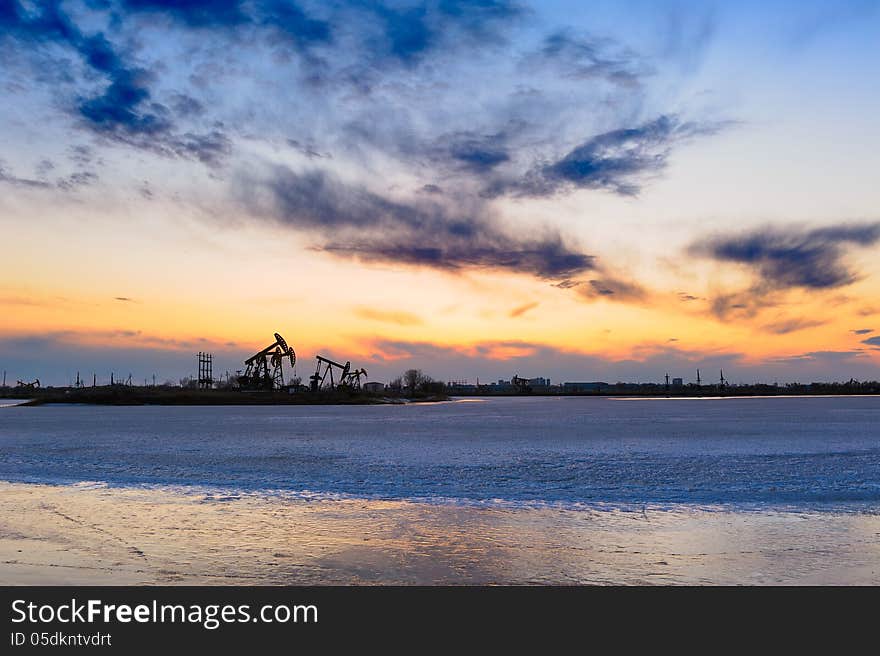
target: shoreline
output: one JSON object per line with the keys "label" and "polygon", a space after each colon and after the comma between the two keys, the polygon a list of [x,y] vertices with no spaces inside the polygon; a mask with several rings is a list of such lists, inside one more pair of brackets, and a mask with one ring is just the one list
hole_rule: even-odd
{"label": "shoreline", "polygon": [[[472,507],[400,501],[279,499],[195,492],[107,487],[95,484],[49,485],[0,482],[0,578],[6,585],[217,585],[526,584],[760,584],[880,584],[880,518],[877,514],[818,512],[742,512],[688,508],[634,512],[531,508]],[[824,556],[831,550],[839,556],[831,561]]]}
{"label": "shoreline", "polygon": [[444,395],[435,395],[411,397],[395,397],[342,392],[300,393],[206,390],[184,390],[153,388],[100,387],[96,388],[47,388],[32,390],[17,396],[4,392],[0,397],[9,400],[20,398],[23,402],[16,407],[66,404],[117,406],[143,406],[147,405],[168,406],[241,406],[264,405],[270,406],[291,405],[381,405],[442,402],[450,399]]}
{"label": "shoreline", "polygon": [[4,400],[21,402],[0,407],[31,407],[49,405],[142,406],[271,406],[295,405],[306,406],[329,405],[402,405],[469,400],[474,401],[515,398],[550,399],[600,398],[625,401],[646,400],[676,400],[683,401],[740,399],[801,398],[869,398],[880,397],[880,393],[830,393],[826,391],[813,393],[780,393],[776,394],[748,393],[704,394],[700,395],[653,393],[598,392],[594,393],[464,394],[441,394],[412,397],[339,393],[301,394],[287,394],[280,392],[235,392],[216,390],[194,392],[190,390],[158,391],[147,388],[97,389],[44,388],[27,394],[16,395],[5,392],[0,395]]}

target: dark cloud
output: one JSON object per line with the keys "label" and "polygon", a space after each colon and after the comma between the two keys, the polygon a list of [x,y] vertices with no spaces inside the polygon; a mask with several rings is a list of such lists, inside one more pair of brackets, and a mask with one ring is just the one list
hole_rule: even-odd
{"label": "dark cloud", "polygon": [[345,184],[324,171],[315,170],[297,173],[284,166],[275,166],[266,178],[256,179],[242,176],[237,182],[237,193],[251,211],[274,219],[283,225],[320,235],[323,239],[317,248],[335,254],[370,261],[382,261],[452,270],[472,268],[498,269],[530,274],[544,278],[568,277],[594,268],[594,257],[568,247],[558,233],[538,236],[512,235],[501,229],[486,207],[478,204],[470,207],[463,201],[460,206],[423,198],[406,202],[390,199],[359,186]]}
{"label": "dark cloud", "polygon": [[39,177],[45,177],[52,171],[56,168],[55,163],[48,159],[42,159],[37,165],[35,171]]}
{"label": "dark cloud", "polygon": [[135,12],[150,12],[174,19],[192,27],[221,26],[229,27],[248,23],[252,20],[244,10],[244,0],[120,0],[119,4],[122,8]]}
{"label": "dark cloud", "polygon": [[384,25],[384,44],[377,44],[378,47],[386,47],[388,55],[403,61],[411,61],[419,59],[434,43],[437,34],[431,30],[427,22],[427,9],[423,6],[418,6],[399,9],[393,8],[380,3],[367,3],[363,5],[375,12]]}
{"label": "dark cloud", "polygon": [[129,297],[124,297],[120,296],[118,297],[114,297],[114,300],[122,302],[134,302],[134,299],[133,299]]}
{"label": "dark cloud", "polygon": [[88,171],[79,171],[62,178],[56,179],[56,186],[60,189],[67,191],[71,191],[79,187],[92,185],[98,181],[98,177],[95,173]]}
{"label": "dark cloud", "polygon": [[[54,62],[47,68],[68,71],[71,83],[77,74],[52,46],[72,49],[88,67],[106,81],[98,91],[81,91],[73,109],[82,126],[108,140],[157,153],[163,156],[195,159],[213,167],[219,165],[232,149],[225,129],[215,126],[206,131],[183,128],[180,120],[196,120],[205,113],[204,103],[176,89],[164,99],[156,96],[155,71],[136,64],[134,56],[110,41],[109,35],[137,25],[136,20],[163,21],[182,30],[221,33],[243,48],[252,43],[293,44],[300,57],[305,80],[369,88],[372,79],[385,74],[394,61],[410,66],[418,65],[428,53],[443,48],[450,51],[500,42],[504,28],[526,13],[519,4],[506,0],[433,0],[426,2],[406,3],[351,0],[312,6],[308,11],[296,0],[111,0],[87,3],[87,12],[56,0],[27,4],[17,0],[1,0],[0,5],[0,38],[10,37],[32,50],[39,49]],[[483,148],[478,144],[461,143],[452,155],[466,168],[489,168],[505,159],[504,150]],[[314,46],[339,46],[336,52],[311,53]],[[103,24],[113,27],[105,33],[92,27]],[[337,31],[344,35],[344,44],[334,42]]]}
{"label": "dark cloud", "polygon": [[856,361],[867,361],[866,353],[863,351],[815,351],[806,353],[778,358],[769,359],[768,362],[784,364],[789,363],[801,363],[808,362],[825,363],[830,365],[835,364],[847,364]]}
{"label": "dark cloud", "polygon": [[444,0],[414,3],[406,6],[395,3],[362,0],[346,3],[350,7],[359,8],[367,15],[377,20],[381,28],[377,36],[367,37],[368,55],[375,59],[392,59],[407,65],[419,64],[428,52],[452,42],[472,44],[485,44],[499,41],[504,27],[525,15],[525,11],[519,4],[505,0]]}
{"label": "dark cloud", "polygon": [[529,13],[521,3],[504,0],[440,0],[436,4],[438,12],[451,20],[457,21],[465,31],[476,37],[487,38],[495,22],[504,22],[522,18]]}
{"label": "dark cloud", "polygon": [[338,32],[356,32],[359,37],[360,56],[372,67],[382,60],[412,65],[419,63],[427,53],[450,41],[491,42],[498,39],[498,31],[506,24],[520,17],[524,12],[517,4],[503,0],[438,0],[410,3],[350,0],[327,4],[319,9],[325,16],[318,17],[294,0],[120,0],[118,8],[129,15],[146,14],[191,28],[223,30],[263,29],[304,51],[314,46],[332,43]]}
{"label": "dark cloud", "polygon": [[768,292],[759,289],[754,291],[750,290],[728,293],[719,293],[712,298],[710,304],[711,313],[720,319],[743,318],[753,318],[762,308],[774,305],[773,299],[768,297]]}
{"label": "dark cloud", "polygon": [[487,190],[488,195],[514,194],[518,196],[543,197],[579,189],[589,189],[610,191],[622,195],[638,194],[643,177],[664,170],[672,144],[699,134],[711,134],[720,127],[680,121],[677,117],[665,115],[637,127],[614,130],[592,137],[556,161],[537,165],[518,180],[494,182]]}
{"label": "dark cloud", "polygon": [[187,94],[181,93],[174,93],[171,97],[170,103],[176,114],[180,116],[198,116],[205,113],[205,108],[204,104],[195,98]]}
{"label": "dark cloud", "polygon": [[797,318],[793,319],[786,319],[770,323],[762,326],[763,330],[776,334],[786,334],[817,326],[824,325],[827,321],[818,320],[800,319]]}
{"label": "dark cloud", "polygon": [[4,183],[18,187],[22,187],[40,189],[45,189],[53,187],[50,183],[44,180],[18,177],[6,168],[2,162],[0,162],[0,183]]}
{"label": "dark cloud", "polygon": [[870,346],[876,347],[880,347],[880,336],[871,337],[861,341],[862,343]]}
{"label": "dark cloud", "polygon": [[[3,0],[4,9],[0,13],[0,27],[5,35],[31,46],[58,45],[72,49],[95,72],[105,77],[108,82],[102,91],[94,95],[84,95],[76,102],[76,113],[84,127],[105,138],[166,155],[196,159],[213,166],[230,150],[229,139],[217,128],[206,134],[178,133],[170,110],[153,99],[149,86],[153,77],[152,73],[129,63],[102,33],[85,34],[63,9],[59,1],[52,0],[42,3],[32,11],[25,11],[17,0]],[[172,4],[195,11],[207,8],[205,2],[177,3],[144,3],[158,6]]]}
{"label": "dark cloud", "polygon": [[6,182],[13,185],[45,189],[55,188],[65,191],[72,191],[80,187],[92,185],[98,181],[98,175],[93,171],[89,169],[92,160],[86,156],[87,150],[82,151],[72,148],[70,158],[77,168],[74,172],[56,178],[54,184],[48,179],[50,174],[58,170],[56,163],[48,159],[41,160],[34,169],[37,175],[37,180],[19,178],[4,169],[2,161],[0,161],[0,182]]}
{"label": "dark cloud", "polygon": [[[591,80],[602,79],[617,85],[628,86],[637,86],[642,78],[650,72],[635,54],[618,48],[609,40],[575,35],[569,30],[561,30],[548,35],[544,40],[541,49],[527,58],[526,63],[527,68],[532,70],[540,66],[552,65],[558,68],[564,77],[577,80]],[[611,53],[616,48],[619,52]]]}
{"label": "dark cloud", "polygon": [[690,248],[691,253],[720,261],[745,265],[756,273],[762,285],[770,289],[804,288],[811,289],[829,289],[848,285],[859,279],[859,275],[850,268],[844,260],[847,248],[855,246],[870,246],[880,241],[880,223],[846,225],[811,230],[768,228],[737,235],[719,236],[699,241]]}
{"label": "dark cloud", "polygon": [[317,44],[326,43],[332,41],[332,27],[329,22],[311,17],[302,8],[298,3],[290,0],[265,0],[257,4],[258,12],[256,20],[257,24],[270,27],[278,34],[301,49]]}
{"label": "dark cloud", "polygon": [[450,157],[464,168],[475,173],[486,173],[501,164],[510,160],[510,156],[507,151],[506,136],[502,134],[479,136],[470,134],[458,135],[454,137],[448,152]]}
{"label": "dark cloud", "polygon": [[287,139],[286,141],[287,145],[293,148],[310,159],[331,158],[333,157],[329,154],[320,152],[314,145],[306,144],[294,139]]}
{"label": "dark cloud", "polygon": [[593,300],[602,299],[634,303],[645,301],[649,293],[638,283],[607,277],[600,279],[590,279],[586,284],[578,286],[578,292],[581,296]]}
{"label": "dark cloud", "polygon": [[80,167],[85,168],[94,164],[98,164],[102,163],[100,159],[95,154],[91,147],[84,145],[73,145],[68,148],[68,159]]}
{"label": "dark cloud", "polygon": [[869,334],[875,331],[874,330],[869,328],[867,329],[857,329],[850,331],[856,335],[860,335]]}
{"label": "dark cloud", "polygon": [[[0,161],[0,183],[5,183],[16,187],[47,190],[56,188],[65,191],[71,191],[79,187],[90,185],[97,181],[98,177],[95,173],[88,171],[77,171],[66,176],[60,177],[53,183],[44,178],[36,179],[19,177],[14,174]],[[49,171],[53,168],[38,167],[38,171]]]}

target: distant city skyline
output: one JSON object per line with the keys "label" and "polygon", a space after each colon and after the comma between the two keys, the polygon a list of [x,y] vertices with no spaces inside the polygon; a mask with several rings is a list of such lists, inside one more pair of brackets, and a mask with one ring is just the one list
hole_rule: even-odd
{"label": "distant city skyline", "polygon": [[197,351],[215,353],[214,375],[243,368],[242,361],[281,332],[299,353],[298,374],[306,380],[319,353],[367,369],[371,379],[386,382],[411,366],[443,380],[550,376],[551,380],[662,381],[665,374],[690,381],[699,367],[709,383],[722,368],[733,383],[880,379],[880,20],[880,2],[869,0],[778,2],[432,0],[428,1],[160,0],[1,0],[0,229],[4,242],[0,286],[0,366],[12,386],[19,379],[60,385],[81,376],[175,379],[195,374]]}

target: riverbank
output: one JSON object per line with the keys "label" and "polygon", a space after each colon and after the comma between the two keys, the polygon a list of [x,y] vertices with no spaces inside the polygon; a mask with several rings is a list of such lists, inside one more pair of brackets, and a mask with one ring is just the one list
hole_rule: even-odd
{"label": "riverbank", "polygon": [[[449,400],[445,395],[408,397],[375,395],[356,391],[323,391],[316,393],[304,392],[290,393],[282,391],[201,390],[164,387],[119,386],[111,386],[76,388],[47,388],[28,390],[19,395],[26,401],[21,405],[75,404],[129,406],[152,405],[178,405],[182,406],[225,405],[359,405],[433,402]],[[14,394],[9,393],[1,395],[15,398]]]}
{"label": "riverbank", "polygon": [[110,488],[96,483],[64,486],[0,483],[0,578],[6,585],[171,585],[456,584],[880,584],[880,515],[863,513],[739,511],[728,508],[680,507],[625,509],[483,506],[352,499],[288,498],[179,489]]}

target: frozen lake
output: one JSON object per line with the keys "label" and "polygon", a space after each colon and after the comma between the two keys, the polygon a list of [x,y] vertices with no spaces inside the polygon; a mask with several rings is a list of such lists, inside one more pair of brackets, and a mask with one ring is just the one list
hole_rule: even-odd
{"label": "frozen lake", "polygon": [[719,504],[815,507],[830,504],[863,507],[880,503],[880,397],[677,399],[504,398],[399,406],[145,407],[46,406],[0,408],[0,480],[58,483],[97,481],[116,486],[189,486],[290,495],[479,503],[494,501],[515,504]]}
{"label": "frozen lake", "polygon": [[880,584],[880,397],[697,400],[572,398],[506,398],[408,406],[164,407],[0,407],[0,482],[0,516],[0,581],[18,584],[300,584],[349,583]]}

